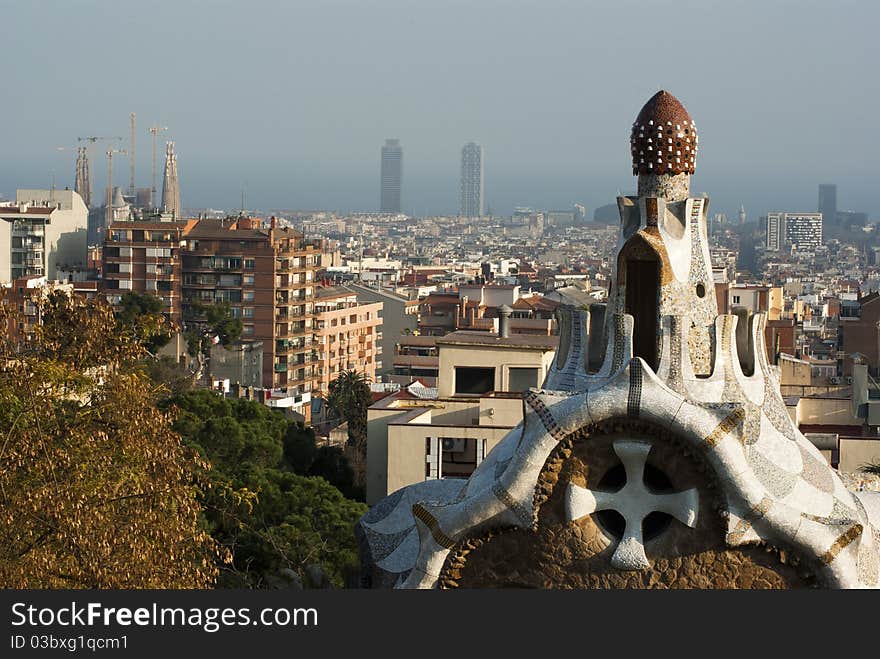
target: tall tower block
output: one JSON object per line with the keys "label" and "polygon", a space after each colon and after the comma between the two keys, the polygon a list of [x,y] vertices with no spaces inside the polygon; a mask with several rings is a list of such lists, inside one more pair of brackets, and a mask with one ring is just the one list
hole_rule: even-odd
{"label": "tall tower block", "polygon": [[484,213],[484,185],[483,181],[484,169],[484,148],[475,142],[469,142],[462,147],[461,164],[460,201],[460,217],[482,217]]}
{"label": "tall tower block", "polygon": [[381,151],[381,176],[380,211],[387,213],[401,213],[402,162],[402,149],[398,139],[387,139]]}

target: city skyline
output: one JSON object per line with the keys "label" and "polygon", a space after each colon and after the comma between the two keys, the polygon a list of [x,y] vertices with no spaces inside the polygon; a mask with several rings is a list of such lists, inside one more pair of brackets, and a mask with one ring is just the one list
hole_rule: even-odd
{"label": "city skyline", "polygon": [[[712,191],[712,209],[734,216],[743,202],[751,219],[775,208],[814,210],[816,184],[833,180],[839,187],[839,207],[880,215],[880,201],[872,178],[873,152],[860,127],[872,124],[871,110],[880,99],[877,82],[863,75],[856,63],[877,60],[878,48],[870,32],[880,10],[867,2],[845,2],[840,8],[816,4],[750,3],[750,10],[713,1],[688,5],[676,16],[677,28],[691,40],[680,57],[688,65],[659,70],[642,64],[655,55],[651,27],[668,19],[662,7],[639,7],[640,22],[632,22],[633,3],[579,5],[564,1],[510,6],[499,20],[496,1],[419,8],[393,42],[373,38],[404,5],[387,0],[367,8],[349,1],[336,0],[317,7],[299,3],[262,2],[244,7],[216,2],[209,13],[187,3],[174,4],[175,20],[166,26],[177,48],[146,53],[126,48],[129,41],[148,42],[154,28],[121,6],[105,2],[10,7],[5,18],[23,28],[8,35],[10,50],[24,54],[5,81],[29,102],[7,107],[0,191],[10,199],[17,187],[49,187],[53,174],[59,187],[75,185],[73,151],[78,135],[126,135],[131,111],[137,113],[141,127],[160,122],[183,153],[183,194],[186,207],[238,208],[243,187],[250,206],[268,208],[376,210],[377,146],[389,134],[408,146],[404,211],[415,215],[454,214],[459,210],[459,145],[472,138],[492,153],[492,168],[486,172],[486,207],[505,215],[518,206],[555,208],[583,199],[590,211],[632,188],[620,150],[628,135],[613,128],[628,118],[628,109],[661,88],[674,89],[700,119],[700,131],[713,139],[701,158],[693,189]],[[100,78],[62,78],[57,63],[74,50],[84,62],[103,62]],[[759,44],[776,42],[782,27],[793,34],[823,34],[808,47],[774,50],[771,58]],[[258,32],[260,36],[247,51],[221,48],[215,34]],[[96,190],[106,189],[106,162],[100,149],[90,164]],[[149,148],[137,152],[137,186],[147,186]],[[39,51],[27,47],[30,24],[51,37]],[[518,46],[536,34],[551,34],[538,53]],[[260,99],[255,103],[227,102],[240,95]],[[162,71],[162,93],[148,91]],[[106,51],[125,50],[126,56],[107,60]],[[262,85],[272,79],[290,80],[292,85]],[[81,38],[89,33],[106,35],[99,41]],[[455,48],[459,42],[477,44],[472,50]],[[352,20],[335,21],[340,9]],[[335,47],[326,48],[332,28]]]}

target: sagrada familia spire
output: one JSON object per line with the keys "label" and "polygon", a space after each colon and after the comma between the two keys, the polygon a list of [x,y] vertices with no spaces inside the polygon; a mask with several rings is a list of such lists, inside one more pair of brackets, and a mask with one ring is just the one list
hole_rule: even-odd
{"label": "sagrada familia spire", "polygon": [[633,172],[638,178],[638,196],[619,196],[620,232],[608,305],[563,308],[558,316],[560,343],[544,386],[523,393],[523,420],[490,452],[466,481],[435,479],[402,488],[376,504],[357,524],[365,582],[374,587],[424,588],[483,587],[590,588],[861,588],[880,587],[880,493],[850,491],[817,448],[801,433],[786,410],[775,368],[768,361],[764,331],[766,315],[735,307],[733,314],[718,314],[707,235],[707,198],[690,196],[690,177],[695,171],[698,137],[695,122],[675,96],[661,90],[645,104],[632,126],[630,138]]}
{"label": "sagrada familia spire", "polygon": [[86,147],[78,147],[77,152],[76,169],[74,189],[80,196],[87,207],[91,207],[91,196],[89,172],[89,163]]}
{"label": "sagrada familia spire", "polygon": [[166,142],[166,156],[163,181],[162,208],[163,212],[171,213],[175,219],[179,219],[182,211],[177,166],[177,160],[173,141]]}

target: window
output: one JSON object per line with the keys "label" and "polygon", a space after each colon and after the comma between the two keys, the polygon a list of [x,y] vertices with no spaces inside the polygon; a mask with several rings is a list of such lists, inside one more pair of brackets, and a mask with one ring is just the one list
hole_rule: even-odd
{"label": "window", "polygon": [[244,268],[247,269],[253,270],[255,267],[255,259],[244,259]]}
{"label": "window", "polygon": [[214,295],[214,302],[217,303],[224,302],[237,303],[242,301],[241,290],[217,290]]}
{"label": "window", "polygon": [[250,302],[254,301],[254,291],[252,290],[246,290],[242,292],[242,301],[246,302]]}
{"label": "window", "polygon": [[242,276],[242,282],[244,286],[253,286],[254,284],[254,275],[252,274],[247,274]]}
{"label": "window", "polygon": [[221,274],[219,277],[219,286],[224,287],[237,287],[241,286],[242,278],[240,275],[228,274]]}
{"label": "window", "polygon": [[495,379],[495,369],[482,367],[455,367],[455,394],[479,394],[486,393],[495,389],[494,383]]}
{"label": "window", "polygon": [[509,370],[509,378],[508,391],[515,392],[521,392],[533,387],[539,387],[540,383],[538,382],[539,368],[510,367]]}
{"label": "window", "polygon": [[255,332],[255,328],[254,325],[244,325],[242,332],[243,337],[244,336],[253,336]]}
{"label": "window", "polygon": [[733,304],[739,304],[740,302],[740,296],[738,295],[733,295],[732,298]]}
{"label": "window", "polygon": [[254,316],[254,308],[252,307],[243,307],[242,310],[242,316],[245,318],[253,318]]}

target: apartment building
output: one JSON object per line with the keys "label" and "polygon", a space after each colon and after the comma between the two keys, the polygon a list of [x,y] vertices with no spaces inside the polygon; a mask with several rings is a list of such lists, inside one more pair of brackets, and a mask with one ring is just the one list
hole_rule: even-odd
{"label": "apartment building", "polygon": [[0,302],[17,313],[10,314],[6,321],[7,337],[13,342],[33,340],[34,330],[43,321],[41,305],[52,293],[61,292],[69,296],[76,296],[85,301],[94,298],[97,292],[97,282],[87,281],[50,280],[44,276],[38,277],[24,277],[16,279],[9,284],[0,286]]}
{"label": "apartment building", "polygon": [[[170,320],[178,322],[181,329],[197,329],[205,323],[207,306],[228,302],[231,314],[243,321],[242,343],[261,344],[262,387],[271,392],[271,399],[311,420],[311,397],[314,391],[326,396],[331,381],[343,370],[356,369],[374,381],[381,366],[381,302],[358,304],[357,292],[344,289],[318,289],[315,274],[320,266],[323,243],[308,240],[292,228],[278,228],[273,218],[266,229],[260,219],[242,217],[180,221],[120,221],[111,225],[103,250],[104,292],[111,303],[118,304],[126,291],[149,293],[162,298]],[[247,354],[251,362],[259,352],[252,350]],[[258,372],[249,362],[248,374]]]}
{"label": "apartment building", "polygon": [[812,251],[823,244],[823,213],[800,213],[774,212],[768,214],[763,218],[765,233],[764,248],[769,251],[780,251],[786,246],[792,246],[799,251]]}
{"label": "apartment building", "polygon": [[73,295],[73,284],[50,281],[45,277],[18,277],[8,285],[4,286],[5,293],[0,301],[15,313],[9,315],[6,320],[6,327],[7,337],[14,342],[23,341],[31,341],[34,337],[34,330],[42,321],[41,303],[53,292],[60,291],[68,295]]}
{"label": "apartment building", "polygon": [[109,303],[115,306],[119,304],[123,295],[128,292],[147,293],[162,299],[165,314],[175,327],[182,321],[182,307],[181,303],[183,274],[181,254],[186,245],[186,234],[197,224],[198,220],[180,221],[154,221],[115,221],[108,229],[101,254],[102,262],[103,287]]}
{"label": "apartment building", "polygon": [[510,334],[504,325],[511,319],[502,317],[499,333],[472,331],[456,331],[437,339],[439,371],[436,389],[409,386],[381,399],[368,409],[367,503],[371,505],[401,487],[430,479],[445,478],[467,478],[501,439],[522,419],[523,392],[544,382],[555,354],[558,336]]}
{"label": "apartment building", "polygon": [[273,219],[268,229],[263,229],[259,219],[242,217],[218,220],[202,219],[189,229],[186,236],[186,247],[182,252],[182,312],[185,325],[197,327],[204,323],[206,306],[227,302],[234,317],[240,317],[243,323],[242,340],[263,341],[263,386],[268,389],[284,390],[288,396],[296,396],[306,418],[314,376],[312,353],[315,275],[321,252],[320,242],[306,241],[301,233],[290,228],[277,228]]}
{"label": "apartment building", "polygon": [[16,279],[32,277],[46,277],[50,280],[56,279],[58,266],[85,266],[87,254],[86,242],[88,211],[82,199],[76,192],[69,190],[23,190],[16,190],[16,203],[0,205],[0,283],[9,283]]}
{"label": "apartment building", "polygon": [[316,358],[315,367],[315,394],[326,397],[330,384],[342,371],[355,370],[364,374],[370,382],[375,381],[377,370],[381,368],[382,347],[379,342],[382,338],[382,302],[358,304],[357,292],[342,288],[323,288],[318,290],[314,303],[314,330]]}

